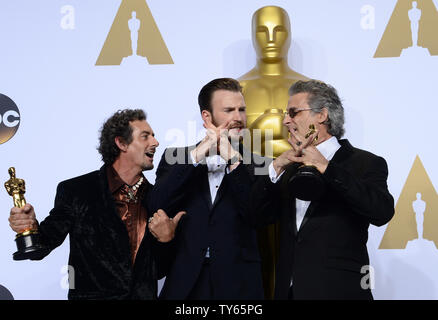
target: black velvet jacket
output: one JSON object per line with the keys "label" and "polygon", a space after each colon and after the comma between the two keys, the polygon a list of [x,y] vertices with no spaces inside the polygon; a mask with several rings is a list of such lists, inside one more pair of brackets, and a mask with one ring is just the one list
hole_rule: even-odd
{"label": "black velvet jacket", "polygon": [[[157,295],[157,280],[164,276],[164,266],[160,264],[158,253],[166,249],[168,245],[160,243],[146,230],[143,240],[138,251],[134,265],[131,260],[129,238],[127,230],[116,210],[113,198],[109,190],[105,165],[99,170],[64,181],[58,185],[54,208],[39,226],[42,242],[52,250],[61,244],[67,235],[70,234],[70,248],[69,265],[74,269],[74,277],[70,274],[71,287],[68,294],[68,299],[155,299]],[[152,187],[146,180],[146,194],[143,203],[147,208],[148,196]],[[148,209],[148,215],[152,214]]]}

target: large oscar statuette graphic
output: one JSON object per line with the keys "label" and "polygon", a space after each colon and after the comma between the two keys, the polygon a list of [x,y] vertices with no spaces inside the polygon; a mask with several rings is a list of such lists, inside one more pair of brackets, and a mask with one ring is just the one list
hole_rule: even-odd
{"label": "large oscar statuette graphic", "polygon": [[[257,56],[256,65],[245,74],[238,78],[243,89],[243,93],[246,103],[247,123],[251,133],[253,142],[260,140],[260,144],[253,143],[251,147],[252,152],[269,157],[277,157],[292,147],[288,142],[288,129],[283,125],[284,113],[289,98],[288,89],[296,82],[300,80],[309,80],[307,77],[291,69],[288,64],[288,54],[291,42],[291,27],[288,13],[282,8],[275,6],[268,6],[258,9],[252,16],[252,41]],[[266,299],[274,299],[275,267],[279,250],[278,223],[258,230],[258,240],[262,263],[263,280]],[[269,130],[273,135],[266,134]]]}
{"label": "large oscar statuette graphic", "polygon": [[[243,93],[247,108],[247,123],[252,135],[256,134],[256,129],[260,129],[262,142],[261,146],[254,146],[252,151],[264,155],[267,149],[273,150],[273,155],[265,155],[276,157],[291,148],[288,142],[288,130],[282,123],[284,116],[283,112],[287,105],[289,96],[288,91],[292,84],[300,80],[309,80],[307,77],[291,69],[288,64],[288,54],[291,42],[291,29],[289,17],[285,10],[276,6],[268,6],[258,9],[252,16],[252,40],[257,58],[255,67],[245,74],[238,78],[243,88]],[[265,134],[265,130],[272,130],[273,134],[272,139]]]}
{"label": "large oscar statuette graphic", "polygon": [[[13,254],[13,260],[37,259],[45,255],[48,249],[41,245],[39,239],[39,233],[35,230],[27,229],[17,234],[15,239],[18,251]],[[25,181],[22,179],[16,178],[15,168],[11,167],[8,171],[10,176],[9,180],[4,183],[5,187],[9,195],[12,196],[15,207],[22,208],[27,203],[24,197],[25,189]]]}
{"label": "large oscar statuette graphic", "polygon": [[[289,180],[289,186],[295,197],[301,200],[308,201],[313,201],[317,200],[324,194],[326,187],[322,175],[315,166],[308,165],[302,164],[297,170],[297,171]],[[309,131],[306,133],[305,138],[308,139],[311,135],[315,133],[315,127],[312,123],[309,127]],[[313,139],[312,144],[318,140],[318,135]]]}

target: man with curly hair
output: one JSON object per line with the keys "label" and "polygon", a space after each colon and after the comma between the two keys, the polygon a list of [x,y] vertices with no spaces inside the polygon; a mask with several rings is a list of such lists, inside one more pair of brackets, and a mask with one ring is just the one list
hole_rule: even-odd
{"label": "man with curly hair", "polygon": [[[176,226],[183,212],[177,214],[173,219],[169,219],[164,211],[160,210],[153,215],[148,206],[152,185],[147,181],[141,171],[153,169],[153,159],[155,151],[159,144],[152,129],[146,120],[146,115],[143,110],[126,109],[115,113],[104,124],[101,130],[99,150],[104,164],[99,170],[61,182],[58,186],[54,206],[49,215],[40,224],[36,219],[34,209],[29,203],[22,208],[12,207],[9,220],[11,228],[18,233],[26,229],[38,230],[43,245],[47,247],[48,252],[61,245],[68,233],[70,237],[70,248],[69,265],[75,273],[70,279],[69,299],[155,299],[157,295],[157,280],[166,274],[166,253],[168,243],[173,237]],[[147,229],[148,217],[150,222]]]}

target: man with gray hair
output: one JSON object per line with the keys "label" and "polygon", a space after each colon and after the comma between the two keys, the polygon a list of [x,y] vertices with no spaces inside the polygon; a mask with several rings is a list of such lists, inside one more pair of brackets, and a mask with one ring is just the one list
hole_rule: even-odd
{"label": "man with gray hair", "polygon": [[[283,123],[289,129],[291,149],[283,153],[271,163],[268,176],[261,177],[253,187],[252,209],[261,219],[269,222],[280,221],[280,245],[276,272],[275,299],[373,299],[370,288],[369,259],[367,250],[368,228],[370,223],[377,226],[385,225],[394,215],[394,201],[387,187],[388,168],[384,159],[369,152],[355,148],[345,139],[341,139],[344,133],[344,113],[342,104],[335,89],[331,86],[315,80],[297,82],[290,88],[287,109]],[[291,189],[290,182],[302,165],[315,167],[325,186],[325,190],[321,197],[310,201],[298,199],[296,189]],[[315,129],[314,133],[308,134],[311,124]]]}

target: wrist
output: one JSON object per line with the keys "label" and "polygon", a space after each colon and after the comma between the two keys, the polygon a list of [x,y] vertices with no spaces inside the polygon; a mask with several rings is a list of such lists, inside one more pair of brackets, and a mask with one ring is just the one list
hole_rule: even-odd
{"label": "wrist", "polygon": [[205,156],[205,151],[204,153],[202,149],[199,149],[200,146],[197,147],[191,151],[192,161],[193,159],[194,163],[198,163],[202,161]]}
{"label": "wrist", "polygon": [[240,153],[234,150],[230,153],[229,158],[227,161],[230,165],[233,165],[237,163],[242,161],[242,157]]}
{"label": "wrist", "polygon": [[324,174],[328,166],[329,163],[330,162],[325,159],[324,160],[326,161],[321,161],[316,164],[315,165],[315,166],[320,173],[323,174]]}
{"label": "wrist", "polygon": [[281,162],[277,159],[279,158],[275,159],[272,163],[273,163],[273,167],[277,175],[278,176],[283,170],[283,166],[278,162]]}
{"label": "wrist", "polygon": [[174,231],[168,233],[164,236],[159,239],[157,239],[161,242],[166,243],[171,241],[174,237]]}
{"label": "wrist", "polygon": [[324,164],[320,164],[319,166],[317,166],[318,171],[322,174],[324,174],[328,166],[328,163]]}

